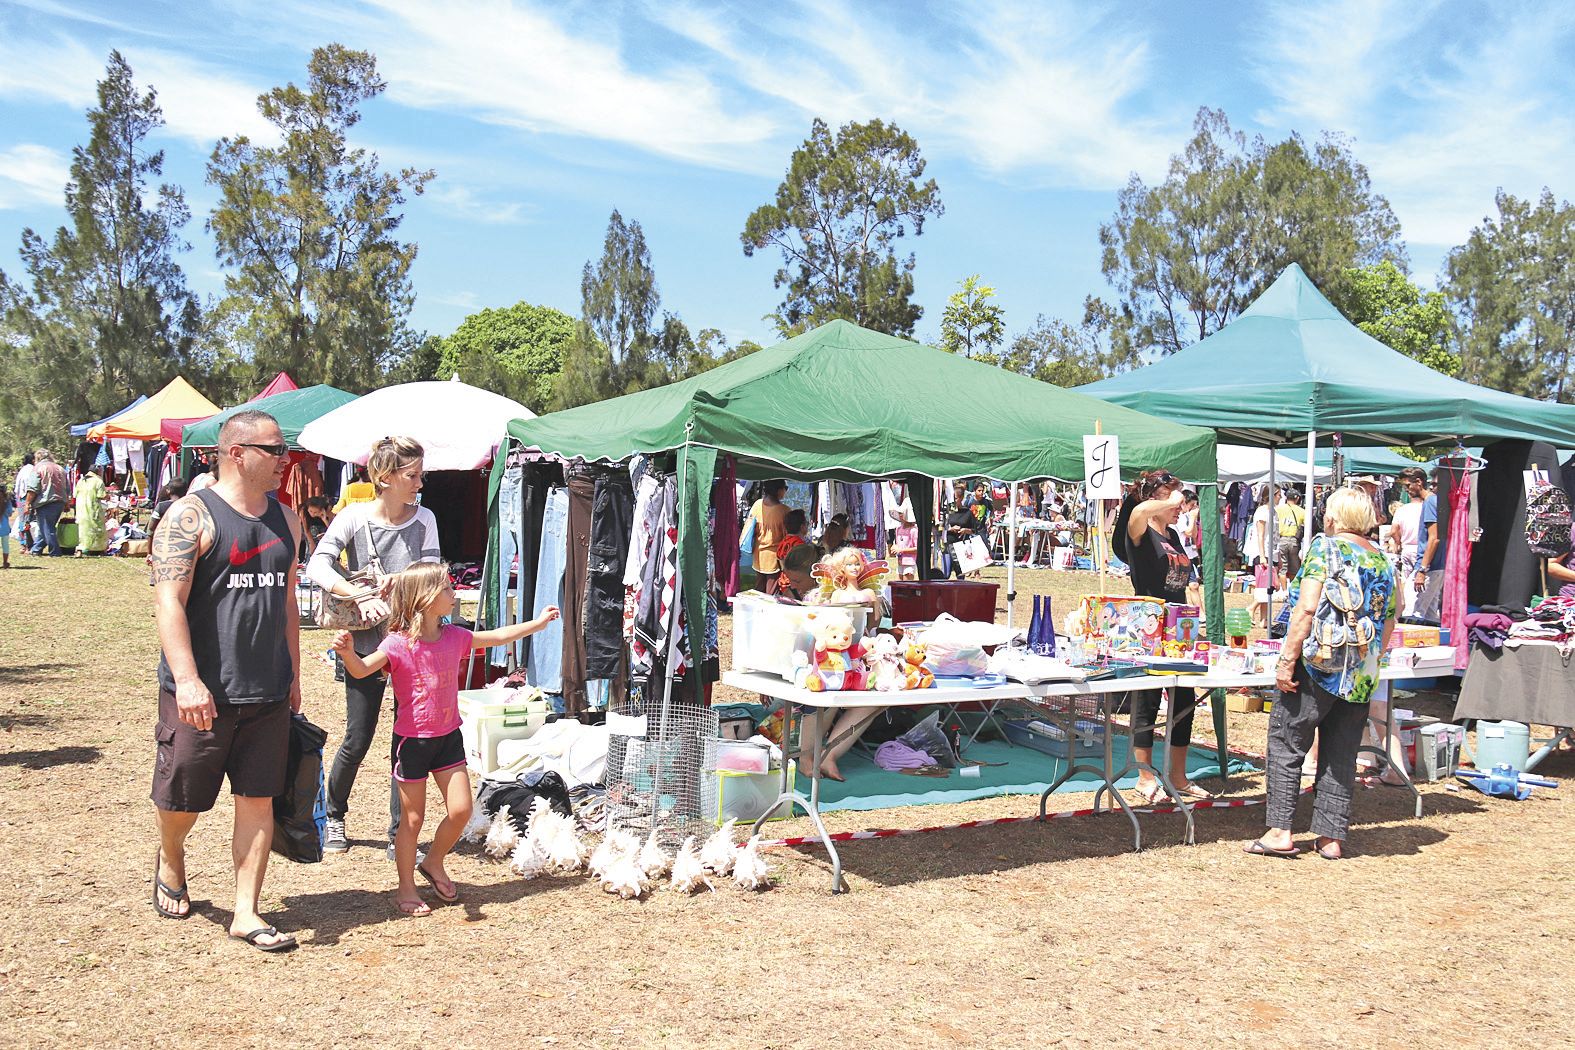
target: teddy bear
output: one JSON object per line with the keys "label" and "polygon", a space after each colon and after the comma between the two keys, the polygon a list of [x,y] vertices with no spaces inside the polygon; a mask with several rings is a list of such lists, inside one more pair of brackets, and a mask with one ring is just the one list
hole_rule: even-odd
{"label": "teddy bear", "polygon": [[862,643],[854,643],[854,619],[846,612],[824,607],[806,615],[807,626],[814,638],[815,644],[812,660],[798,672],[803,686],[812,691],[862,690],[866,688],[866,667],[865,658],[869,651]]}
{"label": "teddy bear", "polygon": [[905,672],[903,689],[921,689],[930,688],[934,683],[934,675],[925,665],[927,650],[923,642],[916,637],[910,636],[907,641],[905,652]]}
{"label": "teddy bear", "polygon": [[906,688],[907,673],[901,642],[892,634],[883,633],[876,636],[871,647],[871,654],[868,660],[869,668],[869,687],[879,691],[898,691]]}

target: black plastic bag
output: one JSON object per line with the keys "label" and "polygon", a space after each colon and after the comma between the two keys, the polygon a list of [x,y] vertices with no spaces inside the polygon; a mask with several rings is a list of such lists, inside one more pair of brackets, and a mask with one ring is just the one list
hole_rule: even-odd
{"label": "black plastic bag", "polygon": [[485,780],[478,791],[477,803],[487,815],[492,816],[504,805],[510,806],[510,820],[522,835],[527,831],[528,820],[535,797],[545,797],[553,809],[565,816],[573,816],[573,811],[566,783],[560,774],[546,770],[533,770],[522,775],[518,780],[510,782]]}
{"label": "black plastic bag", "polygon": [[898,740],[910,748],[926,753],[938,765],[949,768],[957,767],[959,761],[939,724],[939,712],[934,712],[916,726],[900,736]]}
{"label": "black plastic bag", "polygon": [[294,713],[291,719],[285,792],[274,799],[275,824],[272,851],[297,863],[318,863],[322,861],[326,811],[323,769],[323,753],[327,736],[326,731],[316,726],[299,713]]}

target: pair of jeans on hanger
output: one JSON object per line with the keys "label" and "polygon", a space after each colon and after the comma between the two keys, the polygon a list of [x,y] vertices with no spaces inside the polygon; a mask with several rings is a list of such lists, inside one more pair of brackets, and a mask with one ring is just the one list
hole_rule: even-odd
{"label": "pair of jeans on hanger", "polygon": [[[541,546],[537,567],[534,597],[534,610],[540,610],[549,605],[563,606],[563,577],[567,554],[569,494],[566,488],[560,486],[550,489],[546,500],[541,531]],[[530,637],[530,658],[528,670],[528,683],[548,693],[562,693],[563,622],[561,617]]]}
{"label": "pair of jeans on hanger", "polygon": [[[497,623],[499,627],[512,625],[534,616],[534,612],[527,613],[527,596],[523,590],[524,571],[521,537],[524,468],[520,464],[506,467],[498,492],[499,548],[497,569],[498,591]],[[488,658],[494,666],[506,666],[512,649],[516,667],[526,663],[527,642],[522,639],[512,644],[492,647]],[[513,567],[518,558],[521,570],[516,574]]]}

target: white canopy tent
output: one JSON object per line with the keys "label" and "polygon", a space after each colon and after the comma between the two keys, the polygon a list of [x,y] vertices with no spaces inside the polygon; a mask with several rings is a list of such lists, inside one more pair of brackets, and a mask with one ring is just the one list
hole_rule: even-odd
{"label": "white canopy tent", "polygon": [[424,446],[426,470],[473,470],[489,463],[511,420],[534,418],[534,413],[509,398],[459,382],[456,378],[450,382],[432,381],[403,384],[376,390],[314,420],[303,429],[298,440],[304,449],[347,462],[365,463],[373,442],[388,435],[402,435],[414,438]]}
{"label": "white canopy tent", "polygon": [[[1302,484],[1308,482],[1306,463],[1267,448],[1222,444],[1217,447],[1218,477],[1222,486],[1241,481],[1254,485],[1292,481]],[[1334,474],[1331,467],[1314,466],[1311,480],[1316,483],[1326,482]]]}

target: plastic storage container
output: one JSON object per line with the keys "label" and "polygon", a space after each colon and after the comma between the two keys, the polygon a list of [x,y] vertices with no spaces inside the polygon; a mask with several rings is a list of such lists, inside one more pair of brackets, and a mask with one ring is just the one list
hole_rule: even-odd
{"label": "plastic storage container", "polygon": [[550,706],[545,696],[514,693],[511,699],[499,700],[502,690],[475,689],[459,691],[459,709],[461,717],[461,730],[468,768],[484,776],[498,769],[497,746],[500,740],[528,739],[546,722]]}
{"label": "plastic storage container", "polygon": [[748,741],[719,740],[716,741],[714,759],[707,763],[709,767],[720,771],[731,772],[761,773],[768,772],[770,768],[770,751],[766,748]]}
{"label": "plastic storage container", "polygon": [[[735,819],[742,825],[758,820],[779,796],[781,788],[781,770],[759,773],[747,773],[722,770],[708,770],[702,773],[702,819],[719,826],[729,819]],[[792,807],[785,807],[772,816],[774,820],[786,819],[792,815]],[[788,772],[790,785],[796,775],[796,764],[789,761]]]}
{"label": "plastic storage container", "polygon": [[1464,736],[1463,727],[1449,723],[1435,723],[1419,727],[1417,732],[1416,755],[1413,767],[1413,780],[1439,781],[1453,776],[1457,769]]}
{"label": "plastic storage container", "polygon": [[1508,765],[1518,772],[1524,772],[1529,756],[1529,726],[1511,721],[1478,721],[1476,731],[1475,765],[1478,770],[1487,771],[1502,763]]}
{"label": "plastic storage container", "polygon": [[[809,614],[831,608],[839,609],[853,618],[855,644],[863,639],[869,611],[868,606],[804,606],[779,603],[763,596],[739,595],[732,602],[733,652],[733,670],[760,671],[791,680],[798,666],[809,666],[813,659],[814,639],[809,629]],[[802,662],[795,660],[795,653],[802,654]]]}
{"label": "plastic storage container", "polygon": [[1074,737],[1070,746],[1060,725],[1039,721],[1003,720],[1001,724],[1009,741],[1060,758],[1090,756],[1103,753],[1102,724],[1079,719],[1075,723]]}
{"label": "plastic storage container", "polygon": [[972,580],[931,580],[927,581],[894,581],[889,584],[891,596],[891,618],[893,623],[932,621],[944,612],[964,621],[994,622],[999,584]]}

